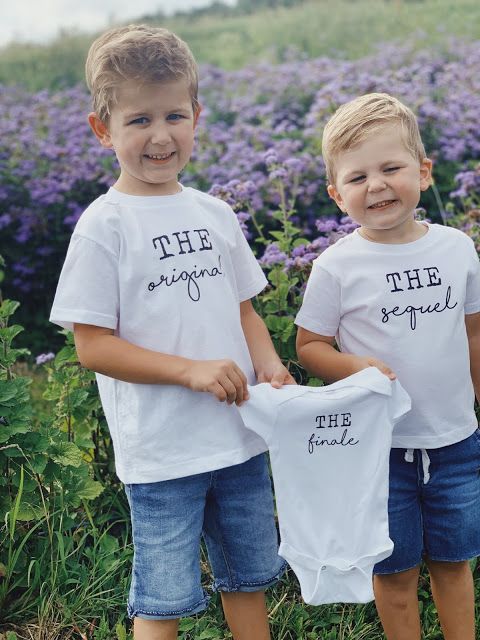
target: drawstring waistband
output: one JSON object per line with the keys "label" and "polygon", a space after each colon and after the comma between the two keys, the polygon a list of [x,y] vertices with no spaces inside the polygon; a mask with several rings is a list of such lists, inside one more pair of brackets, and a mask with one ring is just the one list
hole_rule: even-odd
{"label": "drawstring waistband", "polygon": [[[426,450],[424,449],[420,449],[422,460],[422,464],[424,479],[423,477],[424,484],[427,484],[430,478],[429,468],[430,466],[430,459]],[[404,458],[406,462],[410,463],[414,461],[414,449],[410,448],[406,449]]]}

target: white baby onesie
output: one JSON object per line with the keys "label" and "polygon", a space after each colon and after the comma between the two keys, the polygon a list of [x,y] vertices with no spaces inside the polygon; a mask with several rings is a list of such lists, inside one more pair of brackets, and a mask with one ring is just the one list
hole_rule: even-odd
{"label": "white baby onesie", "polygon": [[410,398],[397,380],[392,382],[376,368],[370,367],[345,379],[325,387],[287,386],[277,389],[266,383],[249,388],[250,399],[239,408],[245,424],[263,438],[269,447],[281,537],[279,554],[288,561],[299,580],[303,599],[308,604],[317,605],[338,602],[367,602],[373,599],[372,576],[373,565],[392,554],[393,547],[388,528],[388,502],[389,458],[394,424],[410,409]]}

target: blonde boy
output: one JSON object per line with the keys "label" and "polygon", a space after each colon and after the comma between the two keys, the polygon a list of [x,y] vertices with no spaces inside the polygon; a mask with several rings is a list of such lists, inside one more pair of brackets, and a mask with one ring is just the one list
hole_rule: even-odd
{"label": "blonde boy", "polygon": [[328,192],[341,210],[361,225],[352,234],[340,240],[315,260],[302,306],[295,322],[299,325],[297,347],[300,360],[310,372],[332,382],[372,365],[392,379],[397,377],[412,397],[412,410],[395,428],[390,460],[389,528],[395,547],[391,557],[376,565],[374,583],[377,608],[388,640],[419,640],[421,635],[417,596],[419,569],[423,558],[430,573],[433,594],[446,640],[475,640],[473,582],[468,559],[480,554],[480,435],[474,411],[474,393],[480,398],[480,266],[472,240],[456,229],[417,221],[414,216],[421,192],[430,187],[432,162],[426,157],[415,117],[410,110],[390,95],[376,93],[362,96],[339,108],[324,129],[323,150],[329,184]]}
{"label": "blonde boy", "polygon": [[276,354],[265,326],[253,309],[250,298],[262,290],[266,282],[231,209],[225,203],[179,183],[178,175],[190,158],[200,107],[197,97],[197,67],[187,44],[165,29],[136,25],[110,30],[92,44],[86,64],[87,81],[92,94],[94,111],[87,118],[101,146],[115,151],[121,171],[113,187],[86,209],[75,228],[61,275],[50,320],[73,330],[81,364],[96,371],[100,394],[114,444],[117,475],[124,483],[130,505],[135,556],[128,607],[136,640],[169,640],[177,637],[178,619],[201,611],[209,601],[200,584],[200,540],[203,535],[228,623],[236,640],[266,640],[269,636],[263,589],[275,582],[285,566],[277,554],[277,539],[264,442],[244,426],[236,407],[248,398],[247,382],[266,381],[277,387],[293,381]]}

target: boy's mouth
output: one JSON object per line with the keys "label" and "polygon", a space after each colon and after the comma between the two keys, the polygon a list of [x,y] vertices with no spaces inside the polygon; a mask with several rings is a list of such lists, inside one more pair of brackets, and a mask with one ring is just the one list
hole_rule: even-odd
{"label": "boy's mouth", "polygon": [[368,206],[368,209],[379,209],[384,208],[393,204],[397,202],[397,200],[383,200],[385,201],[378,202]]}
{"label": "boy's mouth", "polygon": [[153,160],[158,162],[162,162],[167,161],[172,158],[175,154],[174,150],[173,152],[166,153],[162,154],[144,154],[144,158],[145,157],[150,160]]}

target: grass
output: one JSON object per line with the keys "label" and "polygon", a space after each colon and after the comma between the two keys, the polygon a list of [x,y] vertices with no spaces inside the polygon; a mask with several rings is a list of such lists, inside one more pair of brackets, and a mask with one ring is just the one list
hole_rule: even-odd
{"label": "grass", "polygon": [[[263,9],[250,15],[178,17],[160,21],[153,16],[137,19],[170,27],[188,42],[199,62],[212,64],[229,69],[235,69],[262,60],[277,62],[287,59],[292,48],[309,57],[323,56],[354,59],[375,52],[383,42],[403,42],[414,37],[418,47],[441,47],[449,37],[480,39],[480,4],[475,0],[457,0],[454,4],[448,0],[354,0],[311,0],[289,8]],[[47,45],[13,44],[0,50],[0,84],[20,83],[32,90],[70,86],[83,81],[83,69],[86,52],[95,34],[67,33]]]}

